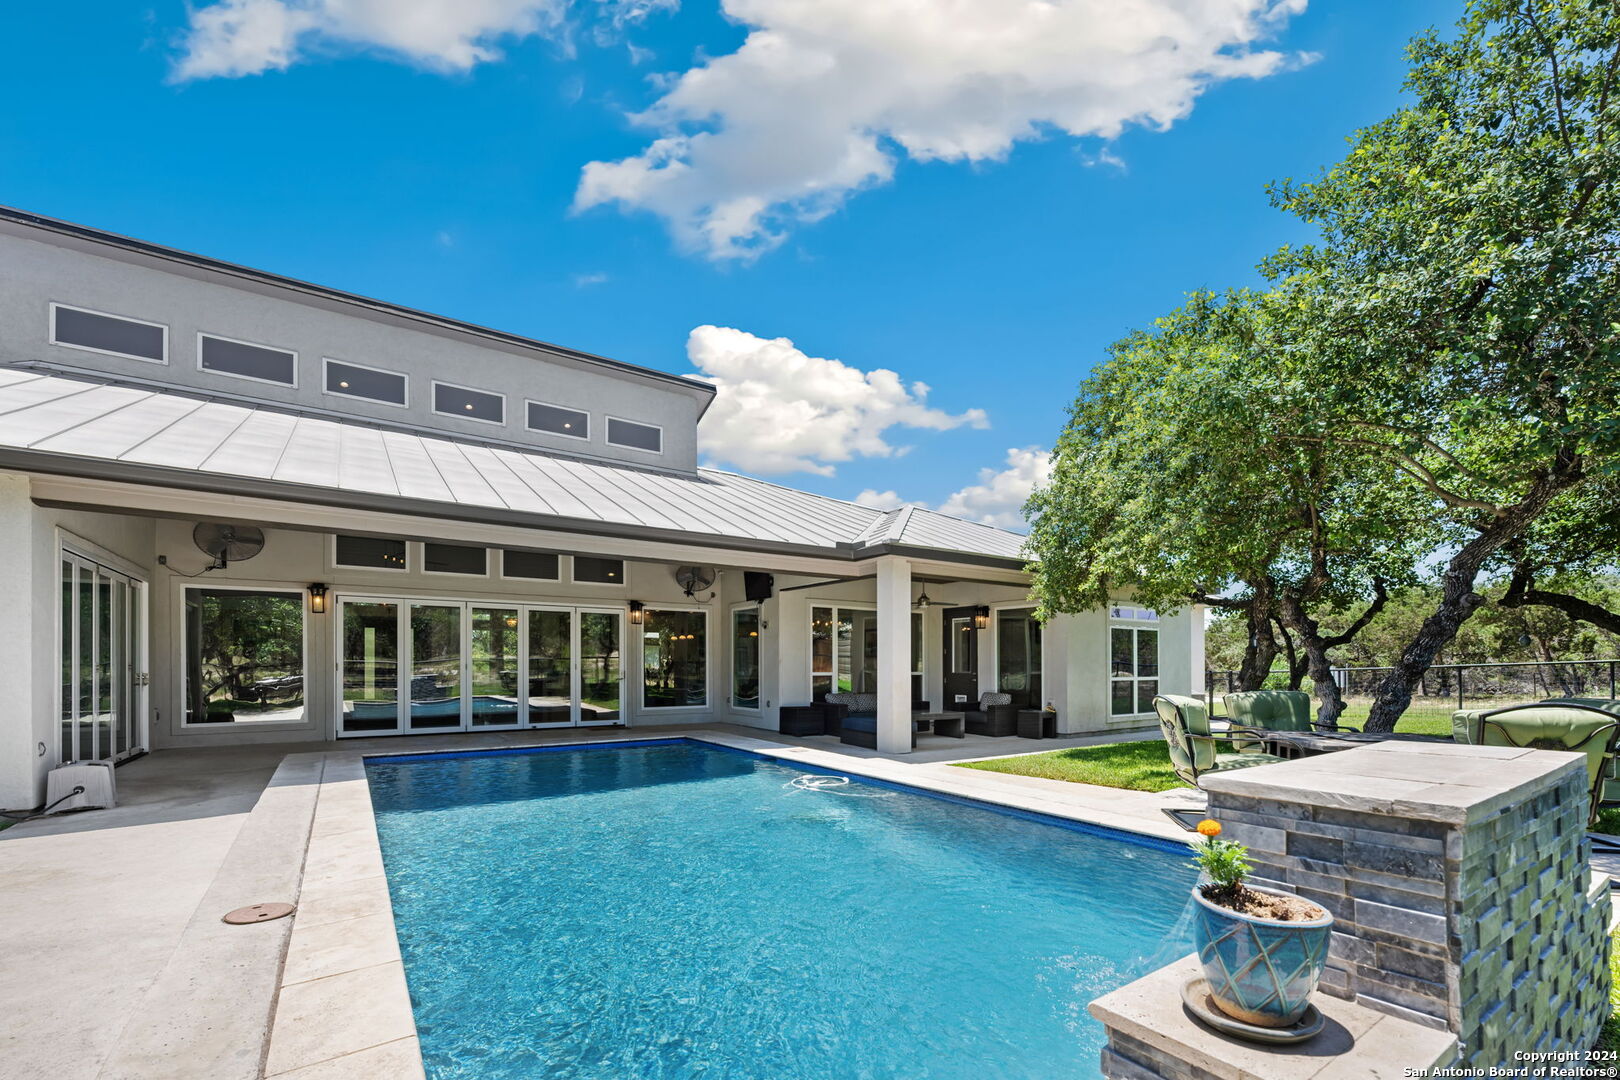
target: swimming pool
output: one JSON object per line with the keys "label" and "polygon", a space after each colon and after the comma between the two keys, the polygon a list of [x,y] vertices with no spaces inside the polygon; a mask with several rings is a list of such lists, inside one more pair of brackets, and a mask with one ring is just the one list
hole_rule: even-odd
{"label": "swimming pool", "polygon": [[877,784],[785,766],[761,757],[684,739],[614,745],[370,759],[367,771],[424,1060],[430,1078],[590,1078],[952,1078],[1028,1080],[1097,1076],[1103,1032],[1085,1011],[1088,1001],[1188,948],[1165,939],[1194,882],[1184,850]]}

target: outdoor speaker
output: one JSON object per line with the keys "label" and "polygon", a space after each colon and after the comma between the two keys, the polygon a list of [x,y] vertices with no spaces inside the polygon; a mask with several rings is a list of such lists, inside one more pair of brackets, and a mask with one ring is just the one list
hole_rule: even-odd
{"label": "outdoor speaker", "polygon": [[771,597],[773,585],[773,575],[761,572],[744,572],[746,600],[750,602],[763,602]]}

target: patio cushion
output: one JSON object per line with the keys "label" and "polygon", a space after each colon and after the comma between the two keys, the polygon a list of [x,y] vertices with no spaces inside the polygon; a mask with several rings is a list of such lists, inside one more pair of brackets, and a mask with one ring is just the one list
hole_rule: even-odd
{"label": "patio cushion", "polygon": [[842,727],[846,730],[869,732],[875,733],[876,729],[877,719],[875,715],[866,715],[852,714],[843,720]]}
{"label": "patio cushion", "polygon": [[1234,725],[1285,731],[1312,731],[1310,695],[1302,691],[1280,690],[1261,690],[1226,694],[1223,699],[1226,709]]}
{"label": "patio cushion", "polygon": [[1572,751],[1586,754],[1589,785],[1596,786],[1600,771],[1605,767],[1605,754],[1620,718],[1592,709],[1562,705],[1540,705],[1487,712],[1479,720],[1479,740],[1482,745],[1521,747]]}
{"label": "patio cushion", "polygon": [[1161,695],[1153,700],[1174,770],[1184,779],[1213,768],[1216,760],[1216,745],[1208,737],[1211,733],[1206,707],[1203,702],[1193,698],[1173,695]]}
{"label": "patio cushion", "polygon": [[986,692],[981,695],[979,702],[979,711],[988,712],[992,706],[1002,706],[1012,704],[1011,694],[1004,692]]}
{"label": "patio cushion", "polygon": [[825,700],[830,703],[843,705],[848,708],[851,716],[866,715],[875,716],[877,709],[877,695],[873,693],[836,692],[825,695]]}

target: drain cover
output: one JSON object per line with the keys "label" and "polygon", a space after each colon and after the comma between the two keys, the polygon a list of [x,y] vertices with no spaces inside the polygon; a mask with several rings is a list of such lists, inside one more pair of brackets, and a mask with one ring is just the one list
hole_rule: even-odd
{"label": "drain cover", "polygon": [[293,904],[272,902],[257,904],[233,910],[222,917],[227,924],[250,924],[279,919],[292,914],[295,909]]}

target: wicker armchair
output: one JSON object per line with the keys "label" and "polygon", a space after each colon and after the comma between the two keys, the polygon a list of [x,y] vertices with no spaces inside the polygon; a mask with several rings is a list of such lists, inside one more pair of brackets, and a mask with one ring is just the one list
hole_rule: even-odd
{"label": "wicker armchair", "polygon": [[1011,695],[1003,692],[987,692],[981,695],[977,709],[964,710],[964,728],[967,733],[992,737],[1011,737],[1017,734],[1017,707],[1012,702]]}

